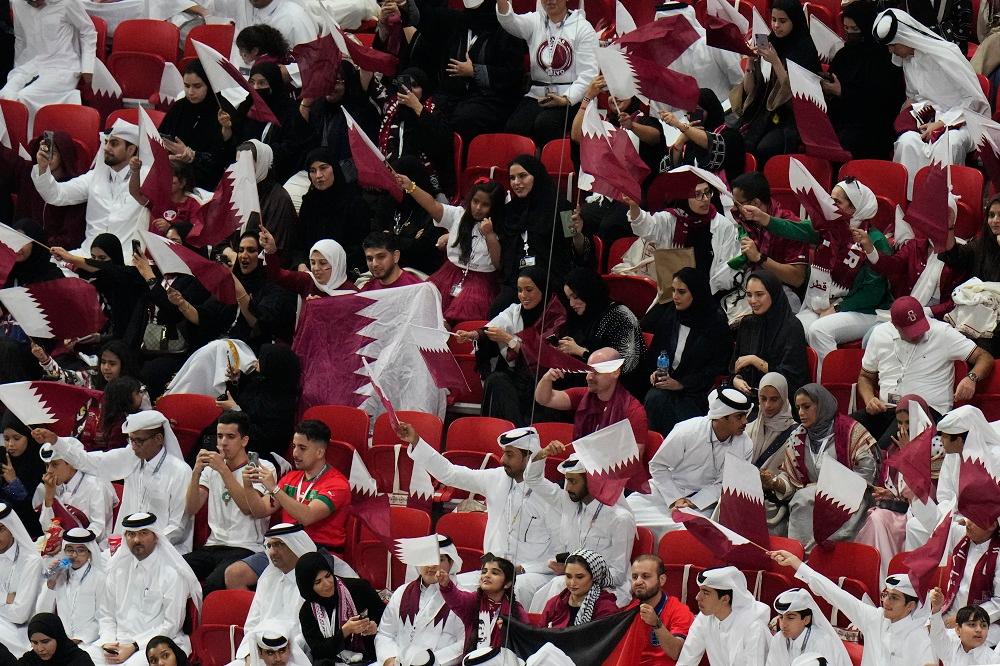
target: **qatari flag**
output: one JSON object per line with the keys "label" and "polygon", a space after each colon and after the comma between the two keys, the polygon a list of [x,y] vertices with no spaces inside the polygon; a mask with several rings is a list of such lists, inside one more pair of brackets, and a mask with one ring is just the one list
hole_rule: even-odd
{"label": "qatari flag", "polygon": [[151,232],[140,230],[145,247],[162,274],[186,274],[194,277],[221,303],[232,305],[236,304],[234,278],[229,269],[221,263],[209,260],[177,243]]}
{"label": "qatari flag", "polygon": [[809,20],[809,30],[820,59],[826,63],[830,63],[836,54],[843,47],[845,43],[843,39],[824,23],[814,15],[810,15]]}
{"label": "qatari flag", "polygon": [[750,550],[760,550],[752,541],[730,529],[690,509],[682,508],[672,510],[672,517],[674,521],[681,524],[719,560],[725,562],[731,561],[734,555],[740,559],[751,557]]}
{"label": "qatari flag", "polygon": [[620,99],[628,99],[638,97],[645,102],[652,100],[662,102],[681,109],[690,110],[696,108],[700,93],[697,81],[692,77],[675,71],[658,63],[627,52],[617,45],[613,44],[606,47],[599,47],[597,53],[598,63],[611,95]]}
{"label": "qatari flag", "polygon": [[664,66],[668,66],[692,44],[698,40],[698,33],[687,19],[681,15],[671,15],[651,22],[630,31],[619,39],[618,43],[631,53]]}
{"label": "qatari flag", "polygon": [[392,551],[394,543],[391,532],[391,517],[389,499],[387,494],[378,492],[376,481],[367,468],[359,454],[355,450],[353,457],[349,479],[351,490],[351,510],[375,535],[382,542]]}
{"label": "qatari flag", "polygon": [[718,192],[731,198],[727,185],[716,175],[698,167],[689,165],[684,165],[673,169],[658,176],[657,182],[663,195],[669,199],[682,199],[691,198],[698,184],[704,182],[710,185]]}
{"label": "qatari flag", "polygon": [[807,70],[790,59],[786,64],[792,96],[792,105],[799,133],[807,154],[827,159],[833,162],[845,162],[851,159],[851,154],[842,147],[829,118],[819,76]]}
{"label": "qatari flag", "polygon": [[141,181],[140,192],[149,199],[149,208],[151,220],[163,217],[164,211],[175,207],[171,199],[173,172],[168,153],[163,144],[157,128],[143,107],[139,107],[139,134],[138,155],[142,165],[140,172]]}
{"label": "qatari flag", "polygon": [[25,246],[33,242],[31,238],[5,224],[0,223],[0,284],[5,284],[9,274],[15,263],[17,253]]}
{"label": "qatari flag", "polygon": [[953,523],[953,512],[949,511],[944,516],[926,543],[903,555],[903,564],[907,567],[910,578],[920,599],[924,600],[929,591],[939,584],[939,567],[947,565],[947,559],[951,549],[950,536]]}
{"label": "qatari flag", "polygon": [[968,129],[992,184],[996,187],[1000,187],[1000,124],[984,116],[966,110],[962,112]]}
{"label": "qatari flag", "polygon": [[948,205],[950,189],[949,184],[949,167],[939,163],[933,163],[928,168],[926,177],[919,188],[914,188],[912,201],[906,210],[905,219],[916,232],[930,240],[937,251],[943,251],[946,246],[948,234]]}
{"label": "qatari flag", "polygon": [[224,98],[234,107],[238,107],[246,101],[249,96],[251,100],[251,106],[246,115],[261,122],[270,122],[280,127],[281,123],[271,110],[242,74],[227,58],[211,47],[194,40],[193,44],[214,92]]}
{"label": "qatari flag", "polygon": [[333,90],[339,73],[340,65],[343,59],[342,54],[331,34],[326,34],[312,41],[297,45],[292,50],[292,54],[299,68],[302,79],[301,97],[305,99],[314,99],[324,97]]}
{"label": "qatari flag", "polygon": [[96,288],[88,282],[75,276],[36,283],[23,287],[14,287],[0,290],[0,302],[29,337],[52,339],[82,338],[101,331],[106,323],[106,318],[101,308]]}
{"label": "qatari flag", "polygon": [[386,161],[384,156],[355,121],[346,108],[342,109],[348,125],[348,136],[351,152],[358,174],[358,181],[360,185],[382,190],[389,193],[400,203],[403,199],[403,192],[396,180]]}
{"label": "qatari flag", "polygon": [[540,339],[534,329],[525,329],[519,335],[522,340],[522,353],[529,364],[536,364],[543,368],[550,369],[557,369],[572,373],[585,373],[591,370],[590,366],[579,359],[561,351],[557,348],[545,341]]}
{"label": "qatari flag", "polygon": [[818,223],[824,225],[839,219],[843,217],[829,193],[825,191],[801,162],[794,158],[789,159],[789,183],[792,190],[814,225]]}
{"label": "qatari flag", "polygon": [[[908,131],[916,131],[918,126],[927,123],[934,121],[936,113],[932,105],[925,103],[919,103],[909,106],[905,106],[900,112],[894,122],[894,130],[898,133],[902,133]],[[970,113],[966,111],[962,114]]]}
{"label": "qatari flag", "polygon": [[184,92],[183,81],[182,75],[174,64],[170,62],[166,62],[162,73],[158,92],[151,96],[150,101],[158,111],[166,112]]}
{"label": "qatari flag", "polygon": [[744,17],[726,0],[708,0],[706,7],[707,18],[704,24],[706,32],[706,41],[709,46],[749,56],[753,54],[747,42],[750,26],[749,21]]}
{"label": "qatari flag", "polygon": [[388,76],[394,76],[399,66],[399,59],[391,54],[380,51],[361,43],[354,36],[346,34],[338,25],[335,33],[331,33],[336,41],[338,48],[342,54],[346,52],[350,55],[350,59],[362,70],[381,73]]}
{"label": "qatari flag", "polygon": [[81,510],[74,506],[62,504],[58,499],[54,499],[52,508],[54,517],[59,520],[65,531],[76,527],[87,528],[90,523],[89,517]]}
{"label": "qatari flag", "polygon": [[[587,470],[588,491],[597,499],[605,505],[612,506],[616,504],[629,481],[637,474],[642,474],[644,468],[632,428],[628,420],[625,419],[573,441],[573,448],[579,460]],[[648,487],[648,469],[643,482]]]}
{"label": "qatari flag", "polygon": [[236,161],[227,168],[215,190],[211,199],[200,207],[194,214],[192,218],[193,227],[187,239],[190,244],[199,247],[210,245],[217,245],[237,232],[245,230],[253,214],[260,216],[260,205],[252,155],[250,151],[236,151]]}
{"label": "qatari flag", "polygon": [[0,384],[0,402],[23,423],[30,426],[45,426],[60,436],[72,436],[76,435],[86,419],[88,413],[99,410],[103,392],[77,386],[51,381],[33,381]]}
{"label": "qatari flag", "polygon": [[[727,453],[724,462],[720,503],[719,522],[723,525],[752,541],[764,549],[769,549],[770,545],[763,491],[758,468],[744,459]],[[767,557],[761,550],[745,553],[751,556],[752,561],[746,562],[740,561],[735,563],[744,568],[760,567],[767,568]]]}
{"label": "qatari flag", "polygon": [[860,510],[867,487],[865,479],[832,457],[826,457],[823,462],[816,487],[813,514],[813,531],[816,544],[822,545],[856,513]]}
{"label": "qatari flag", "polygon": [[995,524],[1000,514],[1000,484],[997,473],[998,465],[992,453],[985,448],[980,438],[968,438],[961,454],[962,458],[959,475],[958,512],[982,527]]}
{"label": "qatari flag", "polygon": [[645,176],[641,173],[633,173],[615,152],[615,145],[611,140],[612,134],[623,134],[632,151],[638,155],[626,133],[612,128],[601,119],[596,104],[590,104],[585,110],[581,129],[583,134],[580,143],[580,168],[594,177],[590,190],[616,201],[621,201],[624,195],[637,202],[642,200],[641,179]]}
{"label": "qatari flag", "polygon": [[116,110],[123,108],[123,90],[105,64],[99,59],[94,59],[94,66],[87,103],[99,112],[102,126],[109,115]]}
{"label": "qatari flag", "polygon": [[931,456],[935,431],[933,424],[916,401],[910,401],[910,432],[918,432],[903,448],[895,452],[887,459],[886,464],[900,473],[907,486],[921,502],[926,504],[930,498],[935,498],[931,472]]}
{"label": "qatari flag", "polygon": [[458,363],[448,345],[448,338],[450,334],[446,331],[410,324],[409,329],[409,338],[417,347],[435,383],[440,388],[470,391],[468,383]]}
{"label": "qatari flag", "polygon": [[394,432],[399,427],[399,419],[393,406],[376,380],[371,367],[362,356],[362,363],[369,376],[372,387],[380,403],[388,416],[389,422]]}

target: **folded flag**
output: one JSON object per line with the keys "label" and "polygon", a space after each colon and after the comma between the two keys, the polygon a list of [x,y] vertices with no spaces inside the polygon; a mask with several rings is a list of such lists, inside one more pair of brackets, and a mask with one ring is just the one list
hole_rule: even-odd
{"label": "folded flag", "polygon": [[302,80],[301,97],[305,99],[315,99],[324,97],[333,91],[338,77],[343,56],[332,34],[325,34],[312,41],[296,45],[292,50],[293,58],[298,65]]}
{"label": "folded flag", "polygon": [[[580,168],[594,177],[589,190],[620,202],[625,195],[637,202],[642,200],[641,182],[650,171],[638,154],[626,132],[615,129],[601,119],[596,104],[591,104],[585,109],[582,126],[582,137],[580,141]],[[610,138],[621,134],[628,146],[620,145],[620,149],[625,153],[623,160],[615,151],[615,145]],[[630,169],[636,163],[628,154],[629,149],[646,170],[637,172]]]}
{"label": "folded flag", "polygon": [[718,559],[723,562],[729,562],[735,553],[737,558],[744,557],[751,557],[750,550],[759,550],[759,547],[747,538],[691,509],[683,508],[672,510],[672,517],[675,522],[683,524],[686,530],[700,542]]}
{"label": "folded flag", "polygon": [[362,363],[369,376],[371,384],[378,398],[388,417],[391,426],[394,432],[399,427],[399,420],[392,404],[388,399],[376,380],[371,367],[362,356]]}
{"label": "folded flag", "polygon": [[914,187],[912,201],[906,210],[905,219],[915,232],[930,240],[936,251],[944,251],[947,242],[948,228],[950,184],[949,179],[950,167],[935,161],[927,167],[926,177],[919,187]]}
{"label": "folded flag", "polygon": [[626,32],[618,31],[623,35],[617,42],[628,52],[666,67],[672,63],[694,43],[698,40],[698,33],[687,18],[678,14],[657,19],[637,28],[633,28]]}
{"label": "folded flag", "polygon": [[815,16],[809,16],[809,31],[820,58],[823,62],[830,63],[836,54],[845,44],[844,40],[831,29],[822,21]]}
{"label": "folded flag", "polygon": [[194,214],[192,218],[193,227],[187,238],[188,243],[197,247],[219,244],[237,232],[245,231],[253,215],[260,217],[260,204],[254,167],[253,156],[250,151],[236,151],[236,161],[227,168],[209,201],[203,204]]}
{"label": "folded flag", "polygon": [[936,432],[933,424],[917,401],[910,401],[909,406],[910,419],[909,432],[917,434],[911,436],[910,441],[901,449],[893,453],[886,461],[887,466],[897,470],[902,476],[907,486],[921,502],[926,504],[934,495],[931,468],[933,442]]}
{"label": "folded flag", "polygon": [[[750,30],[750,22],[725,0],[708,0],[706,4],[706,14],[707,18],[704,25],[706,32],[706,41],[709,46],[749,56],[753,55],[747,42],[747,37]],[[763,34],[769,34],[769,30]]]}

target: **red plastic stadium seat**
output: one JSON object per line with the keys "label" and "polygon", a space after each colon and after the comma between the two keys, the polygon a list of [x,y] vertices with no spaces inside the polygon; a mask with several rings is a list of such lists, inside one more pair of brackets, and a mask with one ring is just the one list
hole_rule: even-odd
{"label": "red plastic stadium seat", "polygon": [[157,55],[167,62],[177,62],[180,37],[179,29],[168,21],[149,19],[130,19],[120,22],[115,29],[112,46],[112,55],[122,51],[140,52]]}
{"label": "red plastic stadium seat", "polygon": [[96,45],[96,54],[99,59],[103,61],[107,58],[107,40],[108,26],[106,21],[100,17],[90,16],[91,20],[95,28],[97,34]]}
{"label": "red plastic stadium seat", "polygon": [[836,582],[839,578],[852,578],[860,582],[862,590],[874,601],[881,591],[880,576],[881,559],[878,551],[869,545],[852,542],[833,542],[828,550],[817,546],[811,551],[807,562],[811,568]]}
{"label": "red plastic stadium seat", "polygon": [[[405,565],[392,554],[391,561],[392,568],[391,578],[387,575],[389,553],[384,543],[375,539],[373,534],[362,526],[360,542],[354,552],[355,556],[352,564],[359,575],[378,589],[388,588],[393,590],[404,582],[405,574]],[[411,508],[392,506],[390,510],[391,535],[393,539],[418,537],[430,534],[431,523],[430,516],[423,511]]]}
{"label": "red plastic stadium seat", "polygon": [[331,439],[326,449],[326,462],[332,467],[345,476],[345,478],[349,478],[356,448],[349,443],[338,439]]}
{"label": "red plastic stadium seat", "polygon": [[886,160],[870,159],[860,159],[850,161],[841,166],[838,177],[841,181],[847,177],[852,176],[859,180],[871,189],[877,195],[885,196],[895,205],[905,205],[908,199],[907,195],[908,173],[906,167],[902,164]]}
{"label": "red plastic stadium seat", "polygon": [[503,133],[477,135],[469,144],[464,169],[460,179],[461,183],[459,191],[465,193],[475,178],[488,174],[492,167],[494,179],[505,184],[510,180],[506,171],[511,160],[521,154],[537,155],[537,147],[531,139],[520,135]]}
{"label": "red plastic stadium seat", "polygon": [[329,427],[333,438],[341,440],[351,444],[358,452],[364,452],[368,449],[369,415],[362,410],[355,407],[340,405],[318,405],[308,408],[303,414],[302,419],[313,419],[321,421]]}
{"label": "red plastic stadium seat", "polygon": [[242,640],[243,632],[242,626],[245,624],[254,595],[252,591],[238,590],[221,590],[210,593],[205,599],[202,608],[201,623],[193,632],[191,637],[193,650],[204,666],[223,666],[235,658],[235,651]]}
{"label": "red plastic stadium seat", "polygon": [[191,29],[185,40],[183,51],[184,57],[197,55],[191,42],[196,41],[211,47],[228,57],[235,37],[235,26],[229,22],[221,24],[212,24],[198,25]]}
{"label": "red plastic stadium seat", "polygon": [[403,445],[397,444],[393,446],[380,446],[372,447],[366,454],[366,463],[370,473],[375,479],[379,493],[393,494],[398,487],[400,494],[405,496],[406,506],[424,511],[430,511],[433,493],[433,484],[431,488],[431,494],[425,498],[410,495],[413,469],[413,462]]}
{"label": "red plastic stadium seat", "polygon": [[16,153],[18,144],[28,147],[28,111],[24,104],[15,100],[0,100],[0,110],[3,114],[12,148]]}
{"label": "red plastic stadium seat", "polygon": [[853,349],[837,349],[832,351],[823,359],[821,376],[823,385],[832,393],[837,400],[839,409],[843,414],[848,412],[852,389],[858,378],[861,368],[861,361],[865,350]]}
{"label": "red plastic stadium seat", "polygon": [[478,416],[470,416],[457,419],[449,425],[445,445],[447,450],[475,451],[500,455],[501,449],[497,443],[497,439],[502,433],[515,428],[514,424],[508,420],[491,417]]}
{"label": "red plastic stadium seat", "polygon": [[641,319],[657,297],[658,290],[656,281],[644,276],[608,274],[601,277],[608,287],[611,299],[629,308],[637,317]]}
{"label": "red plastic stadium seat", "polygon": [[[413,411],[397,410],[396,414],[400,421],[409,423],[428,444],[437,450],[441,450],[443,427],[442,421],[436,415]],[[383,413],[376,419],[373,433],[372,446],[394,445],[400,442],[389,423],[388,414]]]}
{"label": "red plastic stadium seat", "polygon": [[637,530],[636,538],[634,542],[630,559],[633,562],[638,555],[650,554],[654,554],[655,546],[655,539],[653,533],[649,528],[639,526],[635,529]]}
{"label": "red plastic stadium seat", "polygon": [[87,152],[86,161],[88,165],[100,147],[100,115],[96,109],[74,104],[53,104],[44,106],[36,112],[34,123],[34,132],[36,136],[47,130],[65,131],[75,139],[79,139],[86,148]]}
{"label": "red plastic stadium seat", "polygon": [[[128,108],[114,111],[109,114],[105,122],[105,130],[110,130],[116,120],[120,118],[133,124],[138,124],[139,120],[138,108]],[[145,109],[146,113],[157,127],[159,126],[166,114],[164,112],[153,109]]]}
{"label": "red plastic stadium seat", "polygon": [[975,396],[971,399],[970,404],[982,410],[987,419],[991,421],[1000,419],[1000,361],[995,361],[993,372],[977,386]]}
{"label": "red plastic stadium seat", "polygon": [[438,533],[448,537],[459,547],[483,549],[487,516],[486,512],[451,512],[441,516],[435,528]]}
{"label": "red plastic stadium seat", "polygon": [[173,430],[178,439],[181,449],[185,456],[193,449],[200,434],[216,420],[223,410],[215,404],[215,399],[209,396],[194,394],[170,394],[163,396],[157,400],[156,409],[169,419]]}
{"label": "red plastic stadium seat", "polygon": [[808,367],[809,367],[810,381],[815,383],[818,363],[818,355],[815,350],[807,346],[806,351]]}
{"label": "red plastic stadium seat", "polygon": [[626,236],[628,237],[619,238],[612,242],[608,253],[607,270],[610,271],[616,265],[622,262],[624,256],[638,238],[637,236]]}
{"label": "red plastic stadium seat", "polygon": [[122,88],[123,98],[146,100],[152,95],[159,91],[164,64],[163,58],[156,54],[137,52],[115,51],[109,56],[108,67],[115,79]]}

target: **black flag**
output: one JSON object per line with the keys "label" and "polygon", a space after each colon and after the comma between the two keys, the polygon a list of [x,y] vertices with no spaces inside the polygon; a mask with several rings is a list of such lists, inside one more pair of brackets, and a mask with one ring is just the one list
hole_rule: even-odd
{"label": "black flag", "polygon": [[[630,631],[634,624],[643,624],[634,622],[640,609],[636,607],[581,625],[559,629],[543,628],[521,622],[513,618],[509,619],[507,647],[524,659],[535,653],[546,643],[551,643],[567,654],[577,666],[602,666],[620,644],[634,633]],[[647,627],[642,638],[651,630]]]}

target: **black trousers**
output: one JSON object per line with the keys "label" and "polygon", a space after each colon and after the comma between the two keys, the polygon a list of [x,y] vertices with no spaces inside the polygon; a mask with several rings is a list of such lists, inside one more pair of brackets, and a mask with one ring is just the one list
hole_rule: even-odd
{"label": "black trousers", "polygon": [[212,591],[226,589],[224,574],[227,567],[234,562],[241,560],[253,554],[251,550],[218,545],[219,546],[204,546],[182,556],[192,569],[197,577],[202,582],[203,596],[207,596]]}
{"label": "black trousers", "polygon": [[579,109],[579,105],[553,107],[549,108],[543,107],[538,104],[538,100],[530,97],[523,97],[506,122],[505,131],[529,137],[533,139],[539,149],[549,141],[562,138],[568,134],[572,125],[572,120]]}

